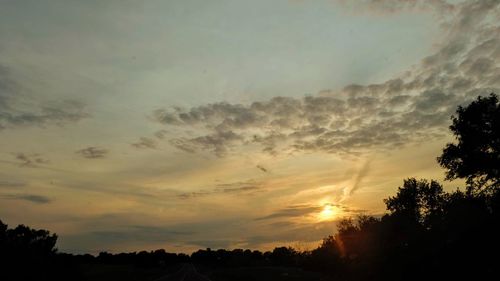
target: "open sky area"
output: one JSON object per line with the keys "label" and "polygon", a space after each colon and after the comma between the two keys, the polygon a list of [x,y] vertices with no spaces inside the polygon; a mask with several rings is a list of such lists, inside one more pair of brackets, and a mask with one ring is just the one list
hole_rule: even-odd
{"label": "open sky area", "polygon": [[[323,237],[334,233],[338,219],[361,214],[380,215],[386,210],[382,199],[394,194],[405,178],[411,177],[444,180],[444,173],[435,160],[447,142],[454,140],[449,132],[450,118],[457,108],[480,96],[500,90],[500,0],[457,1],[445,0],[215,0],[130,1],[0,0],[0,219],[11,226],[23,224],[57,233],[59,251],[77,253],[117,252],[159,249],[188,253],[199,248],[246,248],[266,250],[282,244],[302,248],[316,246]],[[443,182],[448,191],[463,186],[461,182]]]}

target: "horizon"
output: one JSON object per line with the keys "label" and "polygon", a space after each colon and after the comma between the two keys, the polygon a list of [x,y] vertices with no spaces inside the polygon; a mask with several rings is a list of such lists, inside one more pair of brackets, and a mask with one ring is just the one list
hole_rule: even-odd
{"label": "horizon", "polygon": [[5,1],[0,10],[0,188],[0,219],[10,226],[22,224],[58,233],[58,250],[70,253],[128,252],[161,249],[177,253],[191,253],[199,249],[248,249],[266,251],[280,245],[314,249],[324,237],[335,233],[338,220],[363,214],[378,216],[385,213],[383,199],[394,193],[407,177],[439,180],[448,191],[464,186],[463,180],[444,181],[445,173],[436,160],[445,145],[454,139],[448,128],[457,107],[468,104],[479,95],[500,94],[500,1],[394,1],[390,0],[342,1],[216,1],[211,3],[181,0],[165,2],[101,1]]}

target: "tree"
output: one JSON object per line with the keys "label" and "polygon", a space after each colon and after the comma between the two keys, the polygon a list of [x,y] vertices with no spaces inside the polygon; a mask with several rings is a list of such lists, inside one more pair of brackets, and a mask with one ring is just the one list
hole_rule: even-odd
{"label": "tree", "polygon": [[448,143],[444,149],[442,155],[437,159],[440,165],[447,170],[446,175],[446,180],[451,180],[459,178],[466,179],[468,186],[470,192],[478,191],[490,188],[496,189],[500,187],[500,105],[498,96],[492,93],[489,97],[484,97],[480,96],[466,107],[459,106],[456,112],[457,116],[452,116],[452,125],[449,127],[455,136],[457,143]]}
{"label": "tree", "polygon": [[0,221],[0,263],[3,267],[2,274],[2,280],[60,280],[55,276],[63,270],[56,271],[54,265],[57,250],[55,247],[58,236],[42,229],[38,230],[22,225],[9,229],[7,225]]}
{"label": "tree", "polygon": [[396,196],[384,199],[387,209],[397,216],[400,216],[411,221],[416,222],[428,228],[433,224],[434,220],[441,215],[445,198],[445,194],[441,185],[432,179],[430,183],[426,179],[416,180],[415,178],[405,179],[404,182],[403,187],[399,187]]}

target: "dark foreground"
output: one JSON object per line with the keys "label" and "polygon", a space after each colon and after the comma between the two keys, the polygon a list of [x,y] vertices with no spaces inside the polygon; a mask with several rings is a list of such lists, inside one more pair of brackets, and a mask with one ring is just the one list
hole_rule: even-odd
{"label": "dark foreground", "polygon": [[80,267],[81,280],[106,281],[171,281],[227,281],[231,280],[250,281],[275,281],[286,280],[297,281],[306,280],[315,281],[326,280],[326,276],[322,274],[303,270],[291,267],[266,266],[258,267],[209,267],[201,265],[194,265],[190,263],[185,263],[167,267],[152,267],[154,268],[139,267],[132,265],[116,265],[112,266],[98,265],[84,265]]}

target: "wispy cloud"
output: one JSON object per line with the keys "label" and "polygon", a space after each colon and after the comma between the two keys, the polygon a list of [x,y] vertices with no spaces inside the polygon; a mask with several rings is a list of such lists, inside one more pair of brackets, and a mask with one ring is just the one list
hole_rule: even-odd
{"label": "wispy cloud", "polygon": [[348,192],[345,194],[345,198],[354,194],[361,187],[360,185],[363,179],[366,177],[370,170],[370,166],[371,160],[367,160],[363,165],[356,175],[352,186],[351,188],[346,190]]}
{"label": "wispy cloud", "polygon": [[19,187],[23,187],[27,186],[27,183],[20,181],[0,181],[0,187],[12,187],[16,188]]}
{"label": "wispy cloud", "polygon": [[457,7],[445,0],[403,0],[405,1],[397,0],[334,0],[335,2],[344,6],[344,8],[352,9],[359,12],[366,12],[388,14],[399,12],[406,10],[415,10],[436,11],[440,13],[451,13],[456,11]]}
{"label": "wispy cloud", "polygon": [[67,100],[55,102],[37,102],[35,98],[30,98],[31,102],[28,104],[21,102],[28,97],[25,92],[25,88],[21,85],[19,79],[15,79],[11,70],[6,66],[0,64],[0,129],[28,126],[65,125],[65,124],[77,122],[90,116],[86,111],[83,103],[73,100]]}
{"label": "wispy cloud", "polygon": [[141,137],[138,142],[132,144],[133,147],[141,149],[156,149],[157,147],[157,142],[153,139],[145,137]]}
{"label": "wispy cloud", "polygon": [[281,219],[285,222],[292,218],[312,216],[316,216],[327,206],[339,208],[343,213],[345,215],[350,215],[365,212],[365,210],[361,210],[339,204],[328,203],[323,205],[315,205],[307,204],[291,206],[281,209],[275,211],[268,215],[254,219],[259,221],[268,220]]}
{"label": "wispy cloud", "polygon": [[220,194],[242,194],[251,195],[263,189],[265,185],[261,182],[259,182],[252,180],[237,182],[227,183],[221,183],[216,185],[210,189],[204,189],[196,191],[188,192],[184,192],[177,195],[178,198],[183,199],[189,199],[193,198],[206,196]]}
{"label": "wispy cloud", "polygon": [[95,147],[91,146],[92,147],[89,147],[76,151],[77,154],[79,154],[85,158],[90,159],[101,159],[108,155],[109,152],[110,151],[104,148]]}
{"label": "wispy cloud", "polygon": [[6,199],[17,200],[30,201],[28,202],[39,204],[46,204],[52,202],[52,199],[48,198],[49,197],[39,195],[31,194],[10,194],[8,195],[3,195],[2,197]]}
{"label": "wispy cloud", "polygon": [[49,160],[48,160],[41,156],[41,154],[35,153],[31,154],[19,153],[14,153],[15,157],[19,162],[19,166],[23,167],[27,167],[34,168],[38,167],[41,165],[49,163]]}
{"label": "wispy cloud", "polygon": [[271,214],[261,217],[255,219],[258,220],[266,220],[280,218],[290,218],[306,216],[307,215],[319,213],[322,209],[324,207],[320,206],[304,205],[301,205],[297,206],[292,206],[282,209],[276,211]]}

